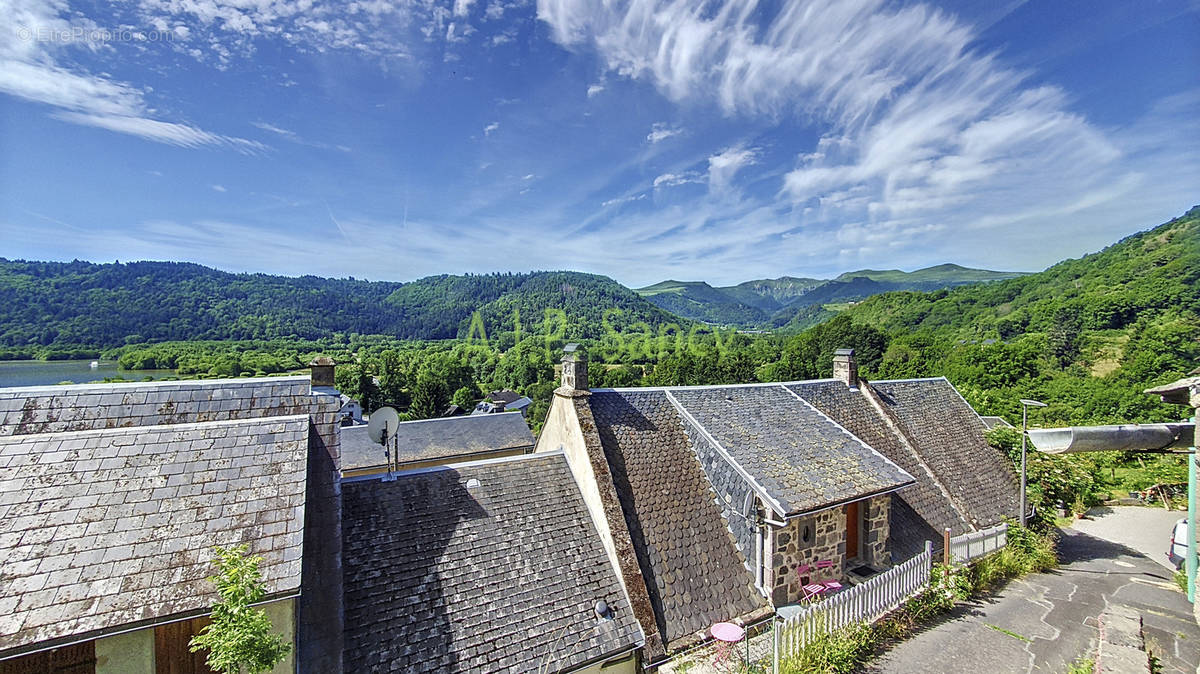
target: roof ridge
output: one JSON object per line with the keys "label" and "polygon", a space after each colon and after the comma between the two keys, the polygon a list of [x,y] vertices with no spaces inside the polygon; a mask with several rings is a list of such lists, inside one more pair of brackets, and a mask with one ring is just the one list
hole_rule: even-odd
{"label": "roof ridge", "polygon": [[[702,435],[708,440],[727,463],[749,484],[752,489],[770,505],[774,506],[781,516],[787,516],[787,510],[779,500],[774,497],[752,477],[749,473],[699,421],[672,395],[670,391],[665,391],[667,398],[680,416],[695,425]],[[695,450],[689,441],[689,448],[695,455]]]}
{"label": "roof ridge", "polygon": [[252,383],[268,385],[276,382],[297,383],[311,380],[310,375],[292,375],[277,377],[244,377],[220,379],[185,379],[127,382],[96,382],[75,384],[28,386],[0,387],[0,397],[5,397],[11,393],[26,393],[40,395],[46,392],[53,393],[81,393],[85,389],[99,389],[110,392],[116,389],[128,389],[143,388],[148,389],[196,386],[204,388],[224,387],[233,384],[247,384]]}
{"label": "roof ridge", "polygon": [[972,530],[978,530],[966,513],[970,512],[962,506],[946,487],[922,456],[914,439],[909,436],[909,432],[901,420],[885,407],[872,387],[872,383],[864,379],[860,381],[860,395],[864,396],[881,417],[887,426],[894,431],[896,435],[909,451],[929,477],[931,481],[943,495],[951,506],[960,521]]}
{"label": "roof ridge", "polygon": [[307,423],[309,414],[257,417],[171,424],[159,424],[147,426],[128,426],[93,429],[70,430],[0,436],[0,444],[19,444],[24,440],[31,441],[35,440],[44,441],[48,438],[65,437],[77,438],[82,436],[87,437],[98,435],[122,435],[134,433],[160,432],[168,430],[174,431],[199,430],[208,428],[302,421]]}

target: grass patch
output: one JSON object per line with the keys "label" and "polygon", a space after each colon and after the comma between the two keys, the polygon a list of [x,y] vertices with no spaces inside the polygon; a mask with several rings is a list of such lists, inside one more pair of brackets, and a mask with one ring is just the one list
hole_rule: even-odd
{"label": "grass patch", "polygon": [[1179,569],[1174,573],[1173,579],[1178,586],[1180,590],[1187,594],[1187,574],[1186,569]]}
{"label": "grass patch", "polygon": [[969,569],[970,586],[974,593],[989,592],[1007,579],[1018,577],[1031,573],[1044,571],[1057,566],[1056,539],[1052,533],[1040,534],[1014,524],[1010,524],[1006,546],[999,551],[974,563]]}
{"label": "grass patch", "polygon": [[1071,664],[1066,673],[1067,674],[1093,674],[1095,667],[1094,659],[1081,657],[1077,659]]}
{"label": "grass patch", "polygon": [[985,626],[996,631],[1027,643],[1032,643],[1032,640],[1022,635],[989,623],[984,623]]}

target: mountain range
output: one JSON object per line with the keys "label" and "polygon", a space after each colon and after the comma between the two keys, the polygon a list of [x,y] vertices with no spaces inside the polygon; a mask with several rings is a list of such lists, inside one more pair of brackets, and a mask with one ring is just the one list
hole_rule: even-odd
{"label": "mountain range", "polygon": [[729,325],[801,329],[827,318],[832,312],[826,305],[855,302],[877,294],[896,291],[930,291],[970,284],[1003,280],[1020,277],[1025,273],[974,269],[952,264],[944,264],[908,272],[897,270],[862,270],[844,273],[833,279],[790,277],[747,281],[734,286],[714,287],[702,281],[665,281],[635,290],[638,294],[671,313],[702,322]]}

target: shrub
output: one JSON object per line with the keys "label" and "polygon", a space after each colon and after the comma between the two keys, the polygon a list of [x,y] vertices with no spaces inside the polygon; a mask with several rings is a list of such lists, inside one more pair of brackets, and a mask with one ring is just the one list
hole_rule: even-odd
{"label": "shrub", "polygon": [[877,631],[871,626],[865,623],[857,623],[828,634],[819,635],[808,642],[794,655],[782,661],[780,671],[784,674],[848,674],[857,670],[860,664],[872,655],[879,639]]}
{"label": "shrub", "polygon": [[264,612],[252,605],[263,599],[265,589],[258,566],[260,558],[247,556],[248,548],[245,544],[228,548],[216,547],[217,574],[208,579],[216,586],[218,598],[212,607],[212,622],[189,642],[190,651],[208,650],[207,667],[223,674],[260,674],[270,670],[285,658],[292,645],[272,632],[272,625]]}
{"label": "shrub", "polygon": [[994,588],[997,583],[1003,580],[1049,569],[1057,566],[1056,539],[1052,533],[1039,533],[1010,522],[1007,538],[1007,545],[997,552],[974,563],[970,570],[970,585],[976,591],[986,591]]}

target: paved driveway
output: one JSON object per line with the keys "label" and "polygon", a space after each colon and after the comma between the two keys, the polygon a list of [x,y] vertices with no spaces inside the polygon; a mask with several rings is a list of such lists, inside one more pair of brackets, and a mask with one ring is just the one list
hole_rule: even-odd
{"label": "paved driveway", "polygon": [[1166,553],[1175,523],[1186,515],[1186,511],[1169,511],[1161,507],[1129,506],[1092,508],[1087,518],[1076,521],[1071,528],[1103,539],[1130,547],[1169,569],[1174,569],[1167,557]]}
{"label": "paved driveway", "polygon": [[965,672],[1024,673],[1029,672],[1064,673],[1077,657],[1093,654],[1098,636],[1095,619],[1108,604],[1126,605],[1142,613],[1147,646],[1161,659],[1164,674],[1193,674],[1200,663],[1200,629],[1194,621],[1186,596],[1174,587],[1171,572],[1133,549],[1074,530],[1065,530],[1060,543],[1061,568],[1010,582],[998,595],[961,605],[946,620],[899,644],[878,659],[867,671],[882,673],[941,672],[958,674]]}

